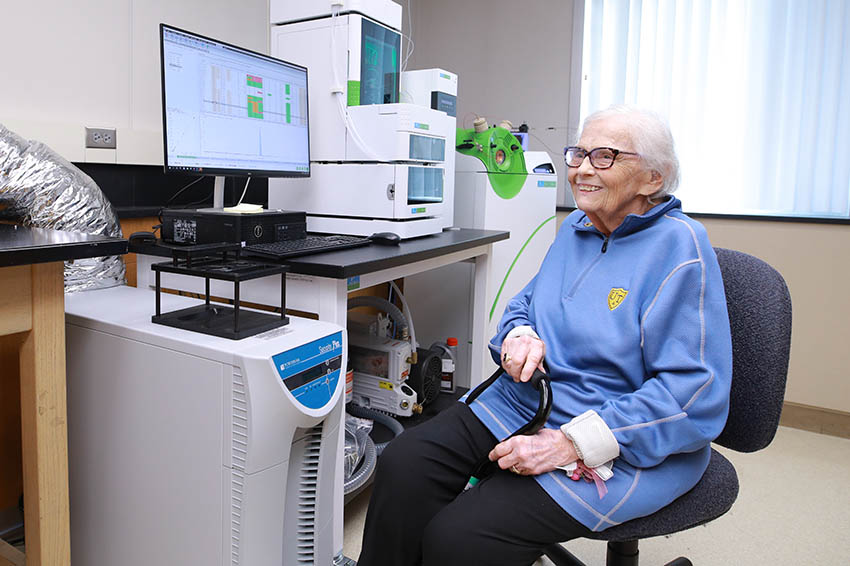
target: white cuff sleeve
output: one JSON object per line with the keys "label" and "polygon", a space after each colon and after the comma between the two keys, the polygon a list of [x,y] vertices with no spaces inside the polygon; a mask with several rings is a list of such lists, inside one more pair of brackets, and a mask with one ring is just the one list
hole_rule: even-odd
{"label": "white cuff sleeve", "polygon": [[587,467],[594,468],[610,461],[619,456],[619,444],[608,426],[594,410],[588,410],[560,427],[562,432],[573,442],[578,456]]}
{"label": "white cuff sleeve", "polygon": [[514,328],[510,330],[505,339],[510,338],[522,336],[530,336],[537,339],[540,339],[538,335],[531,326],[525,325],[514,327]]}

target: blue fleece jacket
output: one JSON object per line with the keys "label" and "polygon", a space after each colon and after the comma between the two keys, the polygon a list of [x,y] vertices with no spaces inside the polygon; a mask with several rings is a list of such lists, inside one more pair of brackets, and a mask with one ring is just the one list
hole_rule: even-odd
{"label": "blue fleece jacket", "polygon": [[[541,486],[572,516],[596,532],[631,519],[653,513],[693,487],[705,471],[710,457],[709,443],[721,432],[727,418],[732,365],[731,340],[723,284],[716,256],[702,225],[682,214],[680,201],[670,197],[643,215],[629,215],[607,239],[579,209],[568,215],[536,276],[507,306],[497,333],[489,345],[497,364],[502,341],[514,327],[529,325],[545,343],[553,390],[553,407],[547,426],[556,428],[588,410],[595,411],[620,445],[613,477],[606,482],[608,493],[601,499],[594,484],[572,480],[561,469],[535,477]],[[537,409],[538,395],[529,384],[516,384],[505,374],[471,403],[472,410],[497,438],[503,439],[530,419]]]}

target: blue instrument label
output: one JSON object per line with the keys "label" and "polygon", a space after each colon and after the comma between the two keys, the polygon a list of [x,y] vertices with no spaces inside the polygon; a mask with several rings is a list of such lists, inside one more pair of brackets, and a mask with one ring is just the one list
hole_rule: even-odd
{"label": "blue instrument label", "polygon": [[273,356],[273,361],[280,377],[287,388],[303,406],[313,409],[322,408],[329,402],[340,380],[342,356],[342,333],[338,332]]}

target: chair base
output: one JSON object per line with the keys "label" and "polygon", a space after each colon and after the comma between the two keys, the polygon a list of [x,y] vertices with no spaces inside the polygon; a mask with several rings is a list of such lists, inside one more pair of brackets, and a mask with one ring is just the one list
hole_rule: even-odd
{"label": "chair base", "polygon": [[551,545],[544,550],[544,555],[548,557],[556,566],[586,566],[586,565],[565,548],[559,544],[556,543]]}
{"label": "chair base", "polygon": [[[639,558],[638,541],[608,541],[607,545],[606,566],[639,566]],[[557,566],[587,566],[583,562],[559,544],[553,544],[545,549],[544,554]],[[664,566],[693,566],[690,560],[684,557],[678,557]]]}

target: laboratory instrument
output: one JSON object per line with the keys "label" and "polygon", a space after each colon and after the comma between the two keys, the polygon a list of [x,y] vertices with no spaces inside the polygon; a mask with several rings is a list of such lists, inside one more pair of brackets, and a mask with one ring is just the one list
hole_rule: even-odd
{"label": "laboratory instrument", "polygon": [[[347,339],[341,326],[292,316],[289,325],[237,341],[151,323],[154,292],[125,286],[74,294],[66,296],[67,373],[72,562],[89,566],[146,566],[153,561],[161,565],[249,566],[271,564],[290,566],[309,564],[329,566],[342,563],[343,445],[343,402]],[[175,295],[162,295],[163,309],[174,310],[200,304],[197,300]]]}
{"label": "laboratory instrument", "polygon": [[394,232],[403,239],[436,233],[453,224],[454,160],[453,142],[456,119],[445,112],[423,105],[399,102],[401,47],[401,6],[388,0],[344,1],[330,5],[323,1],[272,0],[271,5],[271,53],[285,55],[310,69],[311,149],[311,176],[306,179],[269,181],[269,206],[307,211],[308,231],[365,235],[380,232]]}
{"label": "laboratory instrument", "polygon": [[304,238],[306,234],[306,216],[303,212],[276,210],[247,213],[186,209],[164,209],[160,216],[162,223],[161,233],[163,241],[180,244],[203,244],[224,242],[231,243],[256,244]]}
{"label": "laboratory instrument", "polygon": [[456,117],[457,113],[457,75],[443,69],[424,69],[422,70],[404,71],[401,75],[401,91],[400,95],[401,101],[427,107],[444,112],[449,116]]}
{"label": "laboratory instrument", "polygon": [[416,393],[406,382],[410,374],[412,357],[412,347],[409,341],[349,332],[349,347],[350,365],[354,370],[353,403],[364,407],[383,411],[393,415],[408,417],[421,410]]}

